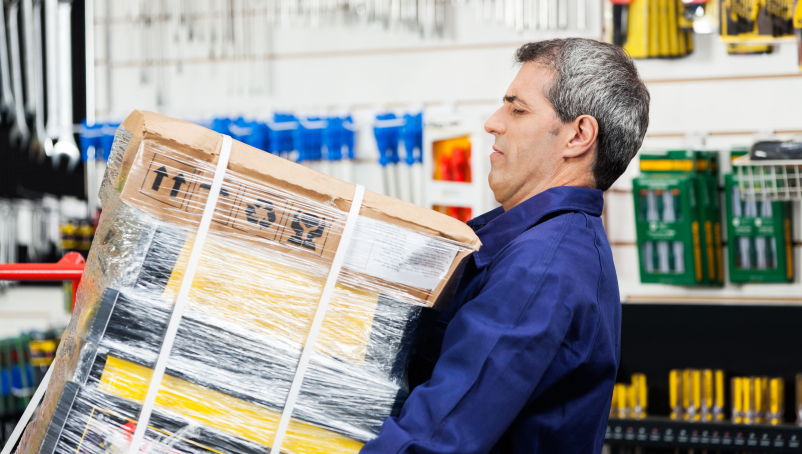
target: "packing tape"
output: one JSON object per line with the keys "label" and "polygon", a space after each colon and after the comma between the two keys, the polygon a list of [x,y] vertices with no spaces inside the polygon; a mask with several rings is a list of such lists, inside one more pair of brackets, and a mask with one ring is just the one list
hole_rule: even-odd
{"label": "packing tape", "polygon": [[223,140],[213,180],[184,275],[168,325],[152,376],[128,452],[130,454],[136,453],[143,441],[165,371],[170,351],[173,345],[200,259],[228,166],[232,144],[232,137],[223,134]]}
{"label": "packing tape", "polygon": [[336,251],[313,321],[296,370],[271,449],[270,454],[279,454],[300,390],[305,375],[330,301],[346,255],[362,203],[365,189],[362,185],[356,185],[353,199],[341,239]]}

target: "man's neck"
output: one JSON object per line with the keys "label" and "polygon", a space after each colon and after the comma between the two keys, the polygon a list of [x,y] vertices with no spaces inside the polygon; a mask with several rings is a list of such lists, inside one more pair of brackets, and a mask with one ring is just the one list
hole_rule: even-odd
{"label": "man's neck", "polygon": [[548,181],[540,183],[528,188],[524,188],[508,200],[502,203],[505,213],[519,204],[535,196],[548,189],[555,187],[567,186],[591,188],[595,188],[594,184],[586,178],[581,178],[574,176],[570,177],[567,175],[558,175]]}

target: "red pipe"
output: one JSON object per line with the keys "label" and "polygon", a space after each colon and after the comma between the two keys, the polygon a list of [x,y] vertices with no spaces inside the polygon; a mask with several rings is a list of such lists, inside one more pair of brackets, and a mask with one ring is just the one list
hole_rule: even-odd
{"label": "red pipe", "polygon": [[85,261],[82,255],[76,252],[69,252],[58,262],[54,264],[31,263],[19,264],[0,264],[0,280],[25,281],[59,281],[70,280],[73,284],[73,309],[75,304],[77,289],[79,284],[85,267]]}

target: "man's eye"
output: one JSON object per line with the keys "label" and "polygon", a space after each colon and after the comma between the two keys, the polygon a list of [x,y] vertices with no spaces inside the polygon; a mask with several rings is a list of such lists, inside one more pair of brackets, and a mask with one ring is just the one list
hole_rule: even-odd
{"label": "man's eye", "polygon": [[513,111],[514,113],[519,115],[524,113],[524,111],[522,110],[517,109],[513,109]]}

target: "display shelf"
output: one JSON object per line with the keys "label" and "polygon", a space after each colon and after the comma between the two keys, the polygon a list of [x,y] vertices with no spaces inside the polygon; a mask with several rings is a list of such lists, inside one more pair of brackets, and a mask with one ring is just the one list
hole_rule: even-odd
{"label": "display shelf", "polygon": [[802,306],[802,298],[796,297],[725,296],[693,295],[674,295],[670,296],[664,295],[659,296],[647,295],[629,295],[621,302],[624,304],[662,304],[672,305],[676,304],[685,305],[723,305],[728,306],[732,305],[743,306]]}
{"label": "display shelf", "polygon": [[[431,208],[438,206],[457,207],[470,209],[473,217],[480,215],[493,207],[488,203],[487,170],[486,134],[475,124],[467,120],[460,123],[444,127],[428,125],[424,128],[424,139],[423,162],[426,185],[426,190],[424,196],[424,206]],[[457,148],[466,146],[463,142],[471,144],[467,147],[470,156],[466,163],[468,168],[466,181],[458,180],[436,179],[435,175],[439,162],[436,162],[436,149],[440,147],[445,149],[450,147],[449,142],[457,143],[452,147]]]}
{"label": "display shelf", "polygon": [[610,419],[605,436],[605,442],[614,445],[632,445],[650,447],[685,449],[714,449],[718,451],[758,451],[766,453],[802,453],[802,427],[790,425],[738,425],[726,422],[714,423],[693,423],[657,417],[650,417],[640,420]]}
{"label": "display shelf", "polygon": [[802,160],[750,160],[748,155],[735,159],[732,163],[742,198],[746,198],[790,201],[795,200],[802,200]]}

